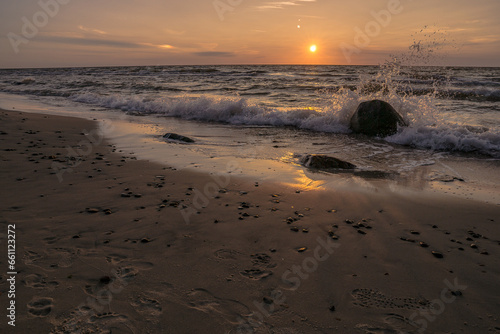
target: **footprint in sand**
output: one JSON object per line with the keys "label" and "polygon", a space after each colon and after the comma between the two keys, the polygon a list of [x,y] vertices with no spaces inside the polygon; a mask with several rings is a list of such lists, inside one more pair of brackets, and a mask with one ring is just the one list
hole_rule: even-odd
{"label": "footprint in sand", "polygon": [[270,262],[272,261],[272,257],[264,253],[257,253],[259,254],[254,254],[249,257],[251,257],[254,268],[245,270],[239,273],[243,276],[251,279],[258,280],[265,279],[273,274],[273,272],[267,269],[271,268],[275,268],[278,264]]}
{"label": "footprint in sand", "polygon": [[221,317],[231,324],[235,325],[239,324],[239,320],[248,316],[252,313],[246,305],[234,300],[218,298],[208,291],[204,289],[196,289],[189,293],[187,297],[189,302],[188,306],[194,309],[196,309],[205,313],[214,314]]}
{"label": "footprint in sand", "polygon": [[29,265],[38,266],[46,270],[49,268],[66,268],[72,266],[73,262],[76,257],[75,251],[71,249],[59,248],[50,248],[45,251],[41,254],[31,251],[26,251],[23,258],[24,264]]}
{"label": "footprint in sand", "polygon": [[356,289],[351,292],[351,294],[355,300],[354,305],[363,307],[367,307],[391,309],[403,309],[410,310],[423,309],[429,306],[430,302],[424,299],[410,298],[404,298],[388,296],[379,291],[371,289]]}
{"label": "footprint in sand", "polygon": [[47,277],[39,274],[30,274],[32,275],[27,275],[22,281],[22,283],[26,286],[30,288],[39,289],[52,289],[56,288],[59,284],[58,282],[54,281],[47,282]]}
{"label": "footprint in sand", "polygon": [[214,254],[217,258],[224,260],[234,260],[238,259],[238,257],[242,255],[242,253],[235,250],[227,249],[219,249],[221,250],[217,250]]}
{"label": "footprint in sand", "polygon": [[144,296],[139,296],[136,301],[131,303],[131,305],[135,307],[137,311],[145,316],[148,316],[154,318],[158,316],[162,313],[162,308],[160,304],[156,299],[146,296],[142,295]]}
{"label": "footprint in sand", "polygon": [[407,318],[398,314],[390,313],[384,319],[385,325],[380,325],[359,324],[354,327],[358,330],[362,331],[368,334],[407,334],[418,333],[419,328],[413,325],[411,321]]}
{"label": "footprint in sand", "polygon": [[254,269],[249,269],[247,270],[241,271],[240,274],[241,275],[250,279],[257,280],[261,280],[266,278],[272,275],[274,273],[273,272],[268,270]]}
{"label": "footprint in sand", "polygon": [[46,317],[51,312],[53,305],[53,299],[49,298],[44,298],[36,297],[30,301],[27,305],[28,313],[36,317]]}

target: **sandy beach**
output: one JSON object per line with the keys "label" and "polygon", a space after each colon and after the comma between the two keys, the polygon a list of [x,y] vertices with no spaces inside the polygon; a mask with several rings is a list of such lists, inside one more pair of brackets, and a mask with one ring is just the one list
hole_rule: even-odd
{"label": "sandy beach", "polygon": [[[302,191],[275,183],[258,183],[254,180],[229,174],[205,174],[181,170],[142,160],[115,150],[97,130],[97,123],[82,119],[0,110],[1,265],[0,296],[3,316],[0,325],[1,333],[472,333],[500,333],[500,206],[438,195],[398,195],[382,191],[378,194],[318,190]],[[12,240],[15,234],[15,252],[8,253],[8,240]],[[239,166],[232,166],[235,175]]]}

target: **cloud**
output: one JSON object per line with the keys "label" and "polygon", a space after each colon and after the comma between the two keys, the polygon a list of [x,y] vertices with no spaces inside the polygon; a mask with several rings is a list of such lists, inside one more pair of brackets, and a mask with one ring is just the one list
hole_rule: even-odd
{"label": "cloud", "polygon": [[287,1],[269,2],[267,2],[262,5],[255,7],[260,10],[275,9],[283,9],[288,6],[295,6],[300,5],[305,2],[316,2],[316,0],[291,0]]}
{"label": "cloud", "polygon": [[193,54],[197,56],[204,57],[234,57],[235,55],[235,53],[231,52],[226,52],[210,51],[206,51],[204,52],[194,52]]}
{"label": "cloud", "polygon": [[57,43],[78,45],[85,46],[103,46],[119,48],[139,48],[144,46],[139,43],[128,42],[124,41],[107,39],[83,38],[77,37],[51,36],[40,36],[39,39],[40,40]]}
{"label": "cloud", "polygon": [[85,32],[89,32],[102,35],[108,34],[106,32],[101,30],[89,28],[85,27],[81,25],[77,28]]}

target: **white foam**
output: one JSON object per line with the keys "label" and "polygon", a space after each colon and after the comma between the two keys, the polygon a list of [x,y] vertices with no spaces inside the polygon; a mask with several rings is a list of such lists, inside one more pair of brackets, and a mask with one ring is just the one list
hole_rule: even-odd
{"label": "white foam", "polygon": [[[113,95],[103,96],[90,93],[73,96],[74,101],[141,114],[153,114],[186,119],[242,125],[290,126],[302,129],[332,133],[349,133],[349,121],[358,104],[363,101],[372,98],[380,98],[380,96],[363,96],[349,90],[342,90],[332,95],[322,110],[304,109],[274,109],[250,103],[247,99],[238,97],[219,97],[213,96],[185,97],[166,99],[150,99]],[[437,111],[430,97],[388,95],[382,97],[394,106],[411,126],[402,129],[395,135],[385,138],[388,142],[416,147],[436,150],[474,152],[500,157],[500,133],[498,129],[491,130],[484,128],[455,124],[447,121],[445,115]]]}

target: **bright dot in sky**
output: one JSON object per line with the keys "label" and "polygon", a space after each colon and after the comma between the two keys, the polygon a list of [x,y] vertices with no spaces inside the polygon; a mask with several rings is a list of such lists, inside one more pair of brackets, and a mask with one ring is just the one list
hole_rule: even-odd
{"label": "bright dot in sky", "polygon": [[300,29],[302,27],[299,25],[297,25],[297,28]]}
{"label": "bright dot in sky", "polygon": [[311,45],[309,49],[311,53],[312,51],[313,53],[316,52],[317,48],[317,46],[315,45]]}

